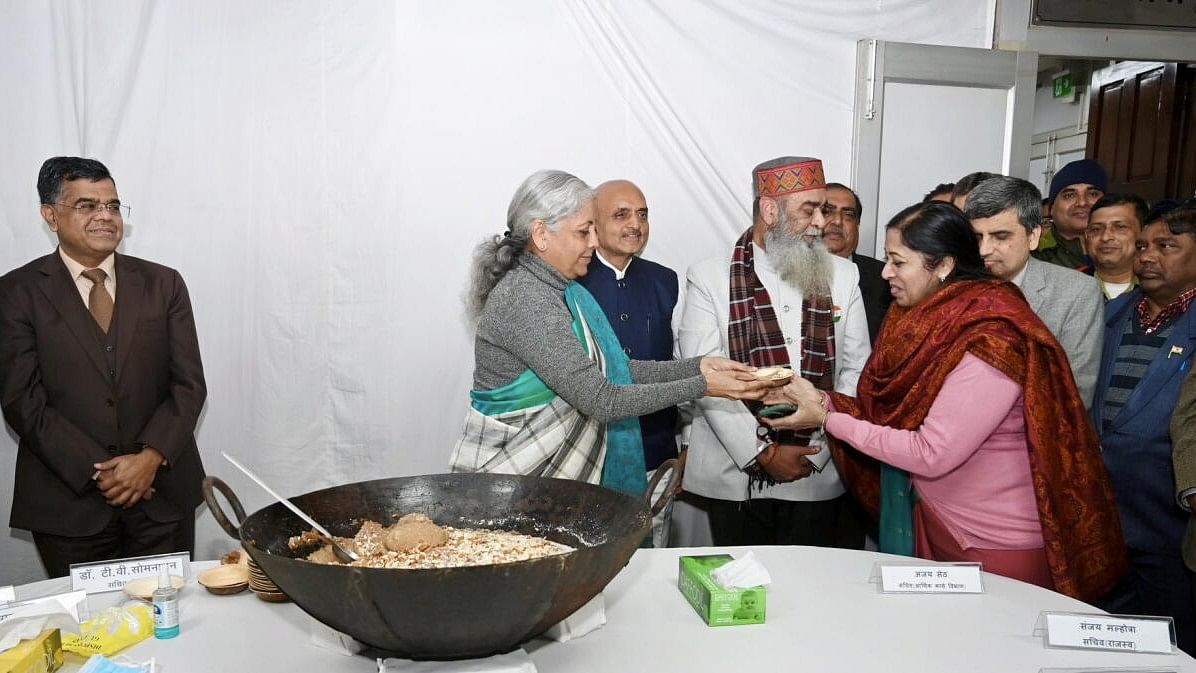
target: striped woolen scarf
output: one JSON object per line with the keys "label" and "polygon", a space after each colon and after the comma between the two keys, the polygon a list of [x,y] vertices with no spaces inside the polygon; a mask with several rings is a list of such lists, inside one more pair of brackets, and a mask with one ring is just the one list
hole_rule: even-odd
{"label": "striped woolen scarf", "polygon": [[[730,264],[730,295],[728,337],[729,358],[757,367],[791,365],[784,335],[778,323],[771,299],[754,270],[752,231],[750,227],[736,242]],[[835,364],[834,309],[831,296],[804,296],[801,342],[802,357],[800,375],[819,389],[829,391],[833,389]],[[812,432],[769,431],[770,440],[778,443],[807,445]],[[761,402],[744,401],[752,413],[760,408]]]}

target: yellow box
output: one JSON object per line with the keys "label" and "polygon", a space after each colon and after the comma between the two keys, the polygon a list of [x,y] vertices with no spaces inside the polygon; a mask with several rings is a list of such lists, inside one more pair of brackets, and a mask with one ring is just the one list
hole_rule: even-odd
{"label": "yellow box", "polygon": [[61,642],[61,635],[59,629],[47,629],[34,639],[24,640],[14,647],[0,653],[0,673],[52,673],[63,666],[64,658]]}

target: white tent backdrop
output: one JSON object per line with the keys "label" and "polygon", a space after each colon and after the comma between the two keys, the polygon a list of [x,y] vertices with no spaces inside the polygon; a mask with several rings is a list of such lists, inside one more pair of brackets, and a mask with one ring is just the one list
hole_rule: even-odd
{"label": "white tent backdrop", "polygon": [[[471,247],[484,235],[502,231],[508,199],[523,177],[541,167],[563,168],[594,184],[616,176],[636,180],[648,195],[653,229],[646,255],[678,270],[707,255],[723,252],[748,223],[750,168],[781,153],[822,156],[830,179],[845,181],[849,174],[856,39],[869,38],[988,48],[993,24],[993,0],[825,2],[817,0],[443,2],[207,0],[200,2],[89,1],[0,3],[0,90],[4,91],[0,173],[0,271],[14,268],[53,249],[54,239],[39,218],[34,184],[41,161],[58,153],[99,157],[113,171],[122,200],[133,207],[122,251],[178,268],[190,287],[210,393],[197,435],[208,471],[230,481],[252,512],[266,497],[217,455],[232,451],[288,495],[362,479],[443,471],[466,409],[473,349],[460,304]],[[27,532],[0,535],[0,584],[31,581],[43,575]],[[16,442],[11,432],[0,433],[0,512],[10,505]],[[207,514],[200,515],[198,557],[208,558],[233,546]]]}

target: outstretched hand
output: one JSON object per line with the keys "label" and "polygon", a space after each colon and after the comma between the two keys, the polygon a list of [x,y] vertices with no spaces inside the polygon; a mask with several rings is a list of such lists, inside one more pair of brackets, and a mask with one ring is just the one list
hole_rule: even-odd
{"label": "outstretched hand", "polygon": [[797,404],[797,411],[790,415],[773,418],[759,418],[760,422],[776,430],[792,430],[799,431],[822,427],[828,412],[818,401],[806,404]]}
{"label": "outstretched hand", "polygon": [[705,356],[700,361],[700,368],[704,376],[716,371],[728,371],[745,373],[753,375],[757,368],[726,357],[716,356]]}
{"label": "outstretched hand", "polygon": [[774,429],[785,430],[802,430],[821,427],[824,423],[829,412],[826,405],[826,396],[808,381],[800,377],[796,377],[783,388],[771,394],[765,401],[774,404],[786,403],[796,405],[797,411],[789,415],[775,418],[760,418],[761,422]]}
{"label": "outstretched hand", "polygon": [[779,404],[786,403],[800,406],[807,403],[811,400],[821,400],[821,392],[809,381],[796,375],[784,386],[774,390],[763,400],[767,404]]}
{"label": "outstretched hand", "polygon": [[701,359],[700,367],[706,381],[707,395],[736,400],[750,399],[761,400],[776,386],[776,382],[758,379],[754,373],[756,368],[727,358],[711,356]]}

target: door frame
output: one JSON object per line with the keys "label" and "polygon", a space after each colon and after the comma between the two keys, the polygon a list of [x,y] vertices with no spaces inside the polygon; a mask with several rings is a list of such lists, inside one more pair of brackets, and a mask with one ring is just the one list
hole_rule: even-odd
{"label": "door frame", "polygon": [[[903,83],[997,89],[1007,91],[1006,116],[1003,143],[1002,172],[1017,177],[1028,175],[1038,55],[1033,52],[938,46],[866,39],[857,42],[856,90],[853,111],[853,131],[852,184],[863,202],[874,204],[879,202],[884,91],[886,83]],[[873,207],[860,217],[859,249],[869,255],[875,250],[879,231],[877,207]]]}

